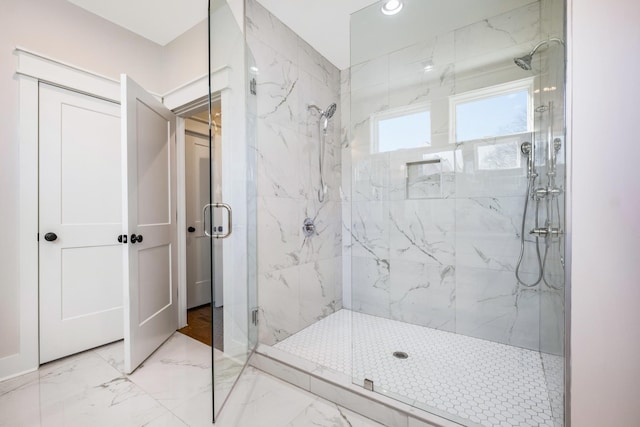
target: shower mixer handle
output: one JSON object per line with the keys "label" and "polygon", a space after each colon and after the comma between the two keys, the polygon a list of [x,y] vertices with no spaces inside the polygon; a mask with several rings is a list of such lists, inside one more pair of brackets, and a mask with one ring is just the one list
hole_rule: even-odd
{"label": "shower mixer handle", "polygon": [[547,196],[556,197],[562,194],[562,189],[557,187],[540,187],[535,189],[534,190],[532,196],[533,199],[540,200],[546,198]]}
{"label": "shower mixer handle", "polygon": [[538,237],[557,237],[564,233],[563,232],[560,228],[556,227],[547,227],[541,228],[543,227],[539,228],[535,228],[531,230],[529,234],[534,235]]}

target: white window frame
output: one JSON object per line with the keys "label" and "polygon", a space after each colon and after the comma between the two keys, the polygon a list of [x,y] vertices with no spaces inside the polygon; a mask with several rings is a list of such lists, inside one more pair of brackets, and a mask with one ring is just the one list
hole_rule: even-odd
{"label": "white window frame", "polygon": [[[429,112],[430,128],[431,130],[431,103],[420,103],[401,107],[374,113],[370,117],[371,152],[372,153],[380,153],[379,148],[379,140],[378,123],[383,120],[386,120],[422,112]],[[432,146],[432,134],[430,134],[429,145],[425,145],[426,148]],[[419,148],[421,147],[411,147],[411,149]]]}
{"label": "white window frame", "polygon": [[[453,144],[465,141],[457,141],[457,124],[456,120],[457,112],[457,106],[461,104],[498,96],[521,91],[526,90],[528,94],[527,113],[527,128],[526,132],[532,132],[534,124],[534,77],[527,78],[513,81],[466,92],[456,95],[450,96],[449,109],[449,142]],[[505,136],[503,135],[493,135],[486,138]]]}

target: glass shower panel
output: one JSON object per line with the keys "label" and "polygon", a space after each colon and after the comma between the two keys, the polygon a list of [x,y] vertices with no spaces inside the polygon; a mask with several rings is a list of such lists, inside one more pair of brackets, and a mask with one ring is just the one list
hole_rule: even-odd
{"label": "glass shower panel", "polygon": [[253,313],[257,304],[255,274],[256,262],[255,249],[256,245],[255,160],[254,151],[249,147],[255,144],[255,102],[250,93],[247,63],[250,59],[244,32],[244,2],[228,2],[224,0],[209,0],[209,83],[210,93],[219,93],[224,123],[220,131],[221,150],[222,198],[213,202],[222,202],[231,206],[233,222],[231,235],[223,240],[223,320],[217,325],[214,321],[212,335],[217,328],[222,328],[224,350],[213,349],[213,418],[216,419],[256,345],[257,327]]}
{"label": "glass shower panel", "polygon": [[[405,0],[402,12],[392,16],[383,15],[377,3],[351,16],[350,132],[351,180],[351,238],[352,382],[464,425],[517,425],[519,417],[541,420],[538,425],[561,425],[563,419],[564,267],[563,263],[564,179],[564,2],[552,0],[528,1],[458,0],[446,3]],[[385,134],[385,150],[380,150],[378,121],[421,111],[429,126],[407,126]],[[530,54],[531,67],[524,69],[513,60]],[[429,129],[429,136],[420,143],[415,129]]]}

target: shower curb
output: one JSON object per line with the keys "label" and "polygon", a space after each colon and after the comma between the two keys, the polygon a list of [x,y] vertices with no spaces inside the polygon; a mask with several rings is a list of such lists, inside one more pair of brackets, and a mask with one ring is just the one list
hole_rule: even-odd
{"label": "shower curb", "polygon": [[424,411],[381,394],[366,390],[351,383],[348,376],[326,368],[273,347],[260,343],[248,363],[253,367],[313,394],[318,396],[373,420],[386,426],[401,427],[449,427],[472,426],[477,424],[462,419],[458,422]]}

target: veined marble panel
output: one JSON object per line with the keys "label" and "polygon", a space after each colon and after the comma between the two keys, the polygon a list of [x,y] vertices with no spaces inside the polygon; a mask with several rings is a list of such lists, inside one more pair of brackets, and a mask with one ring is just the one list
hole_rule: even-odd
{"label": "veined marble panel", "polygon": [[298,210],[299,202],[293,199],[270,197],[259,197],[258,202],[258,273],[265,273],[293,266],[300,264],[300,256],[301,242],[300,238],[302,224]]}
{"label": "veined marble panel", "polygon": [[536,1],[530,4],[491,18],[455,30],[455,54],[456,62],[470,57],[483,55],[503,48],[528,42],[535,42],[540,36],[540,3]]}
{"label": "veined marble panel", "polygon": [[[564,327],[565,323],[564,288],[562,284],[563,277],[544,275],[547,282],[540,285],[542,290],[541,295],[540,307],[541,311],[540,320],[540,350],[546,353],[557,355],[564,355],[565,332]],[[560,289],[553,289],[547,283],[556,287],[560,287]]]}
{"label": "veined marble panel", "polygon": [[[529,288],[519,285],[513,273],[509,272],[462,267],[457,267],[456,272],[456,332],[461,334],[525,348],[538,350],[539,346],[540,293],[538,287]],[[531,275],[524,274],[526,280],[531,280]]]}
{"label": "veined marble panel", "polygon": [[298,44],[298,36],[289,28],[269,12],[260,4],[255,0],[247,0],[246,5],[246,26],[247,36],[249,43],[253,51],[252,41],[257,39],[286,55],[289,55],[291,61],[297,61],[296,55]]}
{"label": "veined marble panel", "polygon": [[444,65],[435,67],[429,71],[421,74],[415,74],[400,76],[394,79],[389,82],[389,107],[394,108],[403,107],[409,105],[415,105],[441,99],[448,100],[449,96],[455,93],[455,64],[446,64]]}
{"label": "veined marble panel", "polygon": [[[264,197],[277,197],[296,198],[305,197],[309,194],[308,189],[304,185],[303,177],[307,175],[303,167],[303,138],[292,129],[266,120],[258,120],[258,147],[256,151],[258,176],[258,194]],[[283,168],[283,164],[289,166]]]}
{"label": "veined marble panel", "polygon": [[390,317],[395,320],[452,332],[455,332],[455,309],[456,293],[455,268],[451,265],[438,266],[421,262],[410,261],[403,259],[391,259],[390,286]]}
{"label": "veined marble panel", "polygon": [[352,245],[351,247],[353,256],[360,256],[374,258],[381,263],[387,262],[390,256],[389,235],[389,202],[384,202],[374,201],[372,202],[352,202],[352,209],[351,237]]}
{"label": "veined marble panel", "polygon": [[366,155],[371,154],[371,145],[368,131],[371,115],[388,109],[390,104],[389,97],[389,81],[384,81],[383,83],[368,87],[365,87],[358,90],[352,89],[351,94],[351,116],[350,127],[352,134],[352,149],[357,149],[358,155]]}
{"label": "veined marble panel", "polygon": [[352,174],[352,199],[354,202],[365,201],[380,201],[389,200],[389,195],[390,185],[389,180],[390,166],[389,153],[379,153],[379,154],[360,157],[355,156],[352,160],[353,169]]}
{"label": "veined marble panel", "polygon": [[298,63],[301,71],[307,72],[322,83],[327,86],[332,93],[338,93],[339,87],[340,71],[306,42],[298,37],[297,42],[297,47]]}
{"label": "veined marble panel", "polygon": [[296,130],[299,116],[298,105],[298,86],[299,80],[297,64],[280,52],[265,44],[256,37],[248,37],[248,42],[254,56],[258,70],[256,78],[257,84],[257,92],[261,95],[257,95],[257,110],[258,118]]}
{"label": "veined marble panel", "polygon": [[352,310],[363,313],[383,317],[389,317],[389,312],[391,299],[390,292],[390,262],[389,260],[360,256],[352,256],[352,276],[351,280],[352,292]]}
{"label": "veined marble panel", "polygon": [[260,342],[271,345],[288,337],[302,328],[300,321],[300,268],[297,266],[258,275],[258,298],[260,302],[260,325],[259,332]]}
{"label": "veined marble panel", "polygon": [[387,84],[389,79],[389,59],[388,55],[384,55],[365,62],[351,66],[351,87],[352,93],[364,88],[368,88],[382,84]]}
{"label": "veined marble panel", "polygon": [[390,222],[389,229],[391,256],[393,258],[439,266],[455,265],[455,258],[456,254],[454,229],[455,225],[455,201],[450,199],[435,199],[431,200],[412,200],[392,202],[390,206]]}
{"label": "veined marble panel", "polygon": [[422,81],[429,80],[429,70],[424,68],[428,66],[433,66],[434,68],[445,67],[454,62],[454,32],[452,31],[429,40],[425,40],[396,51],[389,54],[389,77],[391,81],[410,75],[421,76]]}
{"label": "veined marble panel", "polygon": [[335,312],[338,308],[339,304],[338,300],[341,296],[336,295],[336,284],[339,280],[338,276],[341,272],[335,258],[331,258],[304,264],[300,266],[300,321],[301,327],[305,327]]}

